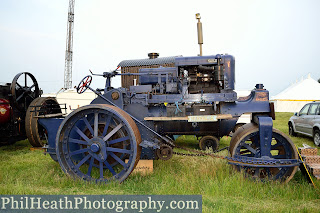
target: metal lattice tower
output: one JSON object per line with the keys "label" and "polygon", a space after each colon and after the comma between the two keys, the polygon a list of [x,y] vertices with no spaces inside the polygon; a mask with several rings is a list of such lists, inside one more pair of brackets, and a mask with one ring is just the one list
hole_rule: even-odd
{"label": "metal lattice tower", "polygon": [[64,80],[64,89],[70,89],[72,86],[72,61],[73,51],[72,53],[73,45],[73,37],[74,17],[74,8],[75,0],[69,0],[68,20],[67,27],[67,31],[66,48],[65,61]]}

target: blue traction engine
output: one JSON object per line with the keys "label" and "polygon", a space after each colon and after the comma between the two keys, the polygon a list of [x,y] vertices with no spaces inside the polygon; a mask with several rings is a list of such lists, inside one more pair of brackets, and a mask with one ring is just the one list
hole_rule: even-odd
{"label": "blue traction engine", "polygon": [[[114,71],[101,74],[107,81],[104,89],[94,89],[90,87],[92,76],[87,76],[82,80],[77,88],[77,93],[83,93],[87,88],[99,95],[90,104],[77,109],[64,118],[59,114],[47,116],[38,112],[37,106],[31,106],[37,122],[47,130],[48,138],[47,151],[54,160],[58,161],[63,171],[70,176],[96,182],[107,182],[114,180],[121,182],[127,178],[134,169],[140,159],[158,159],[167,160],[171,158],[175,147],[174,135],[194,135],[201,138],[200,145],[201,149],[210,148],[217,151],[220,137],[228,135],[234,128],[239,117],[244,113],[252,113],[252,122],[242,126],[235,131],[229,146],[230,156],[223,157],[238,170],[242,169],[248,176],[259,179],[270,179],[288,181],[293,177],[299,164],[297,151],[290,138],[273,128],[272,118],[274,118],[273,105],[269,103],[269,93],[261,84],[257,84],[248,97],[238,99],[235,90],[235,61],[233,55],[219,55],[188,57],[175,57],[173,61],[174,65],[170,67],[142,68],[136,73]],[[111,79],[117,75],[133,77],[138,84],[115,89],[111,85]],[[157,58],[148,61],[161,59]]]}

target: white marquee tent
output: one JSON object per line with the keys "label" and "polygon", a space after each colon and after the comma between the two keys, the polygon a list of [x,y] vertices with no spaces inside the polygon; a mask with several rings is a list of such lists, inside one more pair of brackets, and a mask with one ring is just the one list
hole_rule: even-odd
{"label": "white marquee tent", "polygon": [[309,103],[313,101],[319,101],[320,99],[320,83],[313,79],[312,79],[309,74],[307,78],[293,84],[275,96],[271,97],[271,101],[274,102],[275,106],[275,111],[278,112],[297,112],[307,103]]}

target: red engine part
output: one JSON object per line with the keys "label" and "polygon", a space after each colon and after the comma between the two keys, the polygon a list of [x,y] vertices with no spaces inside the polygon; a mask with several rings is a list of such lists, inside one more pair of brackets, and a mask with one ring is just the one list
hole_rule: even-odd
{"label": "red engine part", "polygon": [[11,107],[9,101],[5,99],[1,99],[0,97],[0,124],[7,123],[10,121],[11,113]]}

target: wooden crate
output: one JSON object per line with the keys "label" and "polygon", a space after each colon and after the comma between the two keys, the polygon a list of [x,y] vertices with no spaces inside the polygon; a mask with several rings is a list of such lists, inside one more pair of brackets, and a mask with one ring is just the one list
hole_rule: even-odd
{"label": "wooden crate", "polygon": [[317,150],[318,152],[317,148],[299,148],[299,152],[300,152],[302,156],[310,156],[317,155]]}
{"label": "wooden crate", "polygon": [[[137,173],[139,173],[143,175],[149,174],[153,172],[153,160],[139,160],[139,161],[136,167],[133,171],[132,174]],[[126,164],[128,161],[129,160],[125,160]]]}

